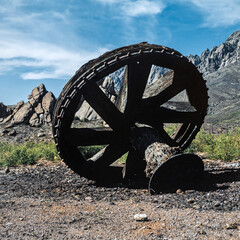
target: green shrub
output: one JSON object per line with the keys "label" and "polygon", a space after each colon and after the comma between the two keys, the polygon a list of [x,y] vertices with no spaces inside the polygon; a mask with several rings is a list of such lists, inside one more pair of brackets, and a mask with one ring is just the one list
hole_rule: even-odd
{"label": "green shrub", "polygon": [[93,156],[98,152],[106,146],[104,145],[97,145],[93,146],[82,146],[78,147],[79,150],[83,156],[87,159]]}
{"label": "green shrub", "polygon": [[194,153],[199,152],[205,152],[208,159],[218,159],[226,161],[230,161],[235,160],[240,158],[240,128],[235,129],[235,130],[228,133],[224,133],[217,135],[206,133],[202,130],[199,132],[195,139],[186,151],[186,152],[190,152]]}
{"label": "green shrub", "polygon": [[1,143],[0,146],[0,166],[14,166],[22,164],[32,164],[36,163],[37,160],[42,159],[48,160],[52,161],[60,159],[57,152],[55,145],[51,142],[45,143],[39,143],[27,142],[29,143],[19,144],[14,144]]}

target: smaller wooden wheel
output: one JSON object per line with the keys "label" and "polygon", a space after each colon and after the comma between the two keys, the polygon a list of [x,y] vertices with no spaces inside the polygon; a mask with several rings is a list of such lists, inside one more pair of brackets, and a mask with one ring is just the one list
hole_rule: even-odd
{"label": "smaller wooden wheel", "polygon": [[[88,178],[97,180],[105,177],[110,171],[112,176],[117,176],[113,168],[108,167],[114,162],[123,155],[128,153],[128,159],[135,155],[131,140],[133,140],[132,129],[137,128],[143,124],[156,129],[167,144],[185,149],[192,141],[202,125],[207,109],[207,104],[208,98],[206,84],[201,75],[196,68],[191,62],[178,52],[172,49],[157,45],[152,45],[145,43],[140,43],[111,51],[83,65],[69,81],[64,88],[58,99],[54,112],[53,123],[53,133],[57,148],[61,157],[67,165],[77,173]],[[74,115],[84,99],[106,123],[110,127],[92,128],[73,128],[72,124],[74,120]],[[124,75],[118,95],[114,104],[101,89],[98,84],[100,80],[122,67],[125,67]],[[106,147],[97,154],[93,160],[85,159],[79,150],[78,146],[91,146],[94,145],[105,145]],[[153,65],[171,69],[167,73],[152,85],[147,85],[148,79]],[[181,103],[175,103],[176,110],[171,109],[172,99],[184,90],[187,94],[190,108],[190,110],[179,111]],[[163,127],[167,123],[176,123],[180,125],[173,135],[170,136]],[[158,88],[157,94],[151,95],[151,89],[153,86]]]}

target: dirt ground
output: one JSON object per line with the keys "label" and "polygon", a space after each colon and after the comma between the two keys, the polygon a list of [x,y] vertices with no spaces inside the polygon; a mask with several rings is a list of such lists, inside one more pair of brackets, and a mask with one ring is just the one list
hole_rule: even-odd
{"label": "dirt ground", "polygon": [[[51,163],[43,161],[35,165],[15,168],[10,168],[10,173],[5,169],[1,169],[0,174],[0,239],[119,239],[218,239],[240,239],[240,162],[228,164],[217,161],[205,161],[205,172],[203,181],[196,190],[177,191],[177,193],[170,193],[150,196],[147,189],[131,186],[127,186],[121,183],[107,186],[100,186],[95,183],[75,174],[62,163]],[[148,218],[143,221],[137,221],[133,218],[135,214],[146,214]]]}

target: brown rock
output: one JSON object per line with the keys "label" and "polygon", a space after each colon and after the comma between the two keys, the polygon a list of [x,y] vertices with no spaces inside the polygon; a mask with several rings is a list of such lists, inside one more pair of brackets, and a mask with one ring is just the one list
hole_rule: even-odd
{"label": "brown rock", "polygon": [[34,88],[32,91],[31,95],[28,96],[29,102],[33,107],[37,106],[38,103],[41,102],[41,101],[43,97],[47,92],[45,87],[44,84],[40,84],[39,86]]}
{"label": "brown rock", "polygon": [[19,101],[14,109],[13,113],[15,113],[24,105],[24,101],[20,101],[20,103]]}
{"label": "brown rock", "polygon": [[42,100],[42,107],[45,113],[46,112],[52,113],[53,111],[56,100],[55,97],[52,92],[47,92],[44,96]]}
{"label": "brown rock", "polygon": [[35,113],[39,115],[40,114],[44,113],[44,111],[42,107],[42,104],[40,103],[38,103],[37,107],[34,109]]}
{"label": "brown rock", "polygon": [[39,126],[40,125],[40,121],[38,116],[35,112],[31,117],[29,121],[29,124],[32,126]]}
{"label": "brown rock", "polygon": [[8,122],[13,118],[13,114],[10,115],[6,118],[4,119],[2,123],[3,123],[3,124]]}
{"label": "brown rock", "polygon": [[16,132],[17,131],[13,130],[11,131],[6,135],[11,136],[16,136]]}
{"label": "brown rock", "polygon": [[30,119],[33,112],[33,109],[30,103],[28,102],[22,106],[15,114],[13,118],[14,125],[15,124],[24,123],[28,123],[29,119]]}
{"label": "brown rock", "polygon": [[52,120],[51,115],[49,112],[45,112],[44,115],[44,122],[47,123],[51,123]]}

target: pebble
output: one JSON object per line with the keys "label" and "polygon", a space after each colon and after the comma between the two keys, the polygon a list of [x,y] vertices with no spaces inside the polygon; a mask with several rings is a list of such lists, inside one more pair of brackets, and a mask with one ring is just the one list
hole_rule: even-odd
{"label": "pebble", "polygon": [[93,201],[92,197],[89,197],[89,196],[85,198],[86,201],[93,202]]}
{"label": "pebble", "polygon": [[196,191],[194,190],[186,190],[185,193],[190,194],[190,193],[194,193]]}
{"label": "pebble", "polygon": [[139,221],[147,221],[148,220],[148,216],[145,214],[135,214],[134,216],[134,220]]}
{"label": "pebble", "polygon": [[6,135],[11,136],[15,136],[16,134],[16,132],[17,131],[13,130],[11,131]]}
{"label": "pebble", "polygon": [[236,229],[240,230],[240,224],[236,223],[231,223],[233,224],[227,224],[225,228],[228,229]]}
{"label": "pebble", "polygon": [[195,199],[187,199],[187,202],[190,203],[194,203],[195,201]]}
{"label": "pebble", "polygon": [[221,204],[221,202],[220,201],[216,201],[214,205],[215,207],[219,207]]}
{"label": "pebble", "polygon": [[206,232],[204,230],[200,230],[199,233],[199,234],[206,235]]}
{"label": "pebble", "polygon": [[235,168],[239,168],[240,166],[240,162],[236,162],[238,163],[233,163],[225,164],[224,167],[233,168],[231,167]]}
{"label": "pebble", "polygon": [[180,189],[177,189],[176,192],[178,194],[180,194],[184,192]]}
{"label": "pebble", "polygon": [[37,134],[37,137],[44,137],[45,135],[45,134],[40,132],[40,133]]}
{"label": "pebble", "polygon": [[4,169],[4,173],[8,174],[10,171],[9,167],[7,167]]}

